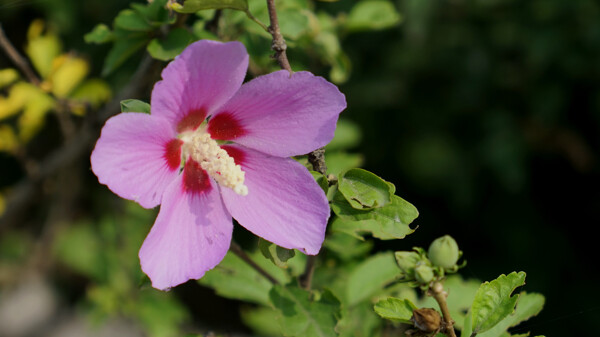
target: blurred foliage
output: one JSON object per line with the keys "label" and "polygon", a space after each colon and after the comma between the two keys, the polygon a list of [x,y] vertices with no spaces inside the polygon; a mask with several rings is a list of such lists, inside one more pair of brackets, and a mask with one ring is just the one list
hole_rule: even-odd
{"label": "blurred foliage", "polygon": [[[598,164],[600,112],[600,5],[594,0],[490,0],[486,1],[380,0],[321,2],[305,0],[280,0],[277,4],[293,70],[310,70],[340,84],[350,103],[326,152],[328,173],[338,175],[362,164],[396,186],[400,195],[420,207],[419,230],[402,241],[378,241],[370,237],[403,236],[378,229],[356,231],[347,218],[335,217],[313,282],[316,289],[328,289],[341,305],[338,329],[342,336],[377,336],[395,327],[382,323],[373,310],[373,303],[388,297],[407,299],[421,306],[435,306],[404,285],[394,285],[396,267],[387,250],[409,249],[438,234],[450,233],[459,240],[471,263],[464,272],[478,279],[493,279],[501,270],[528,270],[528,286],[547,295],[551,304],[531,325],[533,332],[551,331],[564,335],[587,334],[595,328],[595,298],[575,295],[566,289],[592,289],[597,283],[597,269],[592,271],[595,243],[589,224],[599,223]],[[214,9],[188,15],[183,22],[191,28],[160,29],[175,21],[161,1],[145,2],[55,0],[47,1],[8,0],[0,3],[0,20],[10,39],[34,67],[43,83],[38,87],[27,82],[4,55],[0,55],[0,214],[16,180],[26,174],[15,162],[20,150],[46,149],[60,139],[54,119],[65,101],[77,122],[89,107],[99,107],[127,82],[145,50],[158,60],[169,60],[193,40],[201,38],[242,41],[251,55],[250,75],[263,74],[278,68],[270,57],[270,36],[242,11],[224,10],[214,29]],[[212,304],[205,316],[198,317],[183,292],[157,293],[144,283],[137,258],[138,249],[153,220],[152,213],[128,204],[125,211],[106,206],[107,195],[90,175],[87,158],[75,170],[84,174],[85,194],[66,217],[54,238],[49,258],[57,264],[53,277],[69,285],[68,295],[97,321],[112,316],[128,316],[152,336],[177,336],[185,323],[215,324],[218,305],[228,305],[227,325],[240,321],[261,336],[278,336],[279,328],[273,323],[285,313],[267,304],[272,286],[232,255],[199,282],[221,296],[239,299],[241,291],[252,304],[240,306],[236,316],[237,302],[223,302],[211,293],[203,293]],[[15,283],[14,275],[21,275],[38,240],[48,205],[39,203],[20,226],[0,234],[0,286]],[[452,277],[447,280],[450,308],[460,329],[480,282]],[[255,250],[250,256],[287,283],[299,276],[305,263],[303,254],[295,254],[281,270]],[[502,331],[534,313],[518,303],[516,312],[501,322]],[[268,22],[264,0],[249,0],[248,11],[262,23]],[[521,293],[521,303],[539,305],[540,295]],[[254,243],[245,232],[235,234],[251,248]],[[71,288],[81,281],[85,285],[81,295]],[[329,195],[341,197],[345,196],[331,187]],[[480,335],[497,336],[494,328]],[[557,320],[574,313],[573,320]]]}

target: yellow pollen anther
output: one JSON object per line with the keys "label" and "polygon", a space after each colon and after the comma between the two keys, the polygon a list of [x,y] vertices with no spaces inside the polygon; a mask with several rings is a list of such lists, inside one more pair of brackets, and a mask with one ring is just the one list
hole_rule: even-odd
{"label": "yellow pollen anther", "polygon": [[245,173],[241,168],[227,152],[219,146],[215,140],[211,139],[209,134],[200,126],[196,131],[185,134],[180,138],[184,141],[183,150],[184,159],[190,158],[199,163],[202,168],[220,185],[230,188],[239,195],[244,196],[248,194],[248,187],[244,185]]}

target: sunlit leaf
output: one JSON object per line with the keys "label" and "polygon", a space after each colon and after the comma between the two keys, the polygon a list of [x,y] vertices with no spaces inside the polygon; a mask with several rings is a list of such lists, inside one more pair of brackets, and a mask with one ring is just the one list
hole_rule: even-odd
{"label": "sunlit leaf", "polygon": [[1,69],[0,72],[0,89],[2,89],[7,86],[13,83],[19,78],[19,74],[18,73],[15,69],[11,68],[7,68],[5,69]]}
{"label": "sunlit leaf", "polygon": [[28,35],[29,39],[25,49],[27,55],[31,61],[34,67],[41,76],[45,78],[49,75],[52,69],[53,60],[61,53],[62,46],[60,41],[54,33],[50,32],[44,35],[41,35],[44,25],[43,21],[39,20],[35,20],[31,25]]}
{"label": "sunlit leaf", "polygon": [[353,208],[361,210],[383,207],[390,203],[394,192],[392,187],[386,181],[374,174],[363,169],[354,168],[341,173],[338,178],[338,190],[346,199]]}
{"label": "sunlit leaf", "polygon": [[335,328],[340,317],[340,302],[332,293],[326,290],[321,294],[316,294],[299,288],[295,285],[290,284],[285,286],[279,285],[274,286],[269,295],[272,304],[280,312],[279,319],[282,331],[285,336],[301,336],[330,337],[337,336]]}
{"label": "sunlit leaf", "polygon": [[103,103],[108,101],[112,97],[112,92],[110,87],[105,81],[98,79],[91,79],[85,81],[72,92],[69,96],[71,99],[84,102],[89,104],[93,107],[98,107]]}
{"label": "sunlit leaf", "polygon": [[493,327],[513,312],[519,296],[518,294],[511,296],[514,290],[525,283],[525,272],[514,272],[508,275],[502,275],[495,280],[483,283],[478,290],[476,294],[471,308],[472,322],[472,331],[477,334],[485,332]]}
{"label": "sunlit leaf", "polygon": [[147,103],[139,100],[133,99],[128,99],[120,102],[121,110],[121,112],[138,112],[149,113],[151,112],[151,108],[150,104]]}
{"label": "sunlit leaf", "polygon": [[[19,144],[18,139],[12,127],[8,125],[4,124],[0,124],[0,152],[6,152],[11,153],[15,151]],[[3,198],[0,203],[0,214],[2,214],[4,209]]]}
{"label": "sunlit leaf", "polygon": [[53,63],[53,69],[47,80],[51,83],[52,92],[56,97],[63,98],[69,95],[74,88],[81,83],[81,82],[87,75],[89,71],[89,65],[85,60],[65,54],[55,59]]}
{"label": "sunlit leaf", "polygon": [[478,334],[479,337],[500,337],[504,335],[509,328],[517,326],[520,323],[527,320],[536,315],[541,311],[545,303],[545,299],[543,295],[534,293],[528,294],[530,293],[521,292],[519,296],[514,313],[509,315],[488,331]]}
{"label": "sunlit leaf", "polygon": [[413,310],[417,308],[412,302],[406,299],[394,298],[390,297],[390,298],[383,299],[377,302],[374,307],[375,312],[380,316],[386,319],[408,324],[412,324],[410,320],[413,314]]}
{"label": "sunlit leaf", "polygon": [[375,237],[386,240],[389,239],[401,239],[415,231],[409,225],[417,218],[419,213],[414,206],[398,196],[392,196],[392,202],[381,208],[375,208],[367,210],[357,210],[350,205],[341,193],[338,192],[334,195],[331,207],[335,214],[339,216],[340,220],[335,219],[332,226],[332,230],[344,232],[361,238],[363,233],[370,233]]}

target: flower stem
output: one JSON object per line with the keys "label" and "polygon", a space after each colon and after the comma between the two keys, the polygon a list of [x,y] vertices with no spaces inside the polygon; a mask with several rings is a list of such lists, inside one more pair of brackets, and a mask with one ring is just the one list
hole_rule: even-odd
{"label": "flower stem", "polygon": [[236,255],[253,268],[273,284],[275,285],[280,283],[277,280],[261,267],[252,260],[242,249],[238,244],[232,241],[231,243],[230,250]]}
{"label": "flower stem", "polygon": [[37,77],[27,61],[23,56],[21,56],[6,36],[1,24],[0,25],[0,48],[4,49],[7,55],[15,64],[25,75],[31,83],[37,86],[42,81]]}
{"label": "flower stem", "polygon": [[289,71],[291,76],[293,72],[287,58],[286,52],[287,46],[284,38],[280,31],[275,5],[275,0],[267,0],[267,4],[270,22],[270,26],[268,28],[269,33],[272,35],[272,44],[271,48],[275,51],[275,58],[278,62],[281,68]]}
{"label": "flower stem", "polygon": [[444,291],[442,282],[436,281],[428,291],[429,295],[433,297],[439,305],[445,324],[443,333],[444,333],[450,337],[457,337],[453,326],[454,322],[451,317],[447,304],[446,300],[448,292]]}

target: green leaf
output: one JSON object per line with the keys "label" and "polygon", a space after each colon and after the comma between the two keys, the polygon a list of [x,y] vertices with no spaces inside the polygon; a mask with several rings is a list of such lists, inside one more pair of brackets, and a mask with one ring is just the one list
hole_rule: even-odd
{"label": "green leaf", "polygon": [[114,27],[130,31],[134,31],[143,32],[151,31],[153,28],[144,18],[140,13],[135,11],[131,9],[125,9],[120,12],[117,16],[114,21]]}
{"label": "green leaf", "polygon": [[261,238],[260,237],[258,245],[260,251],[264,257],[270,260],[277,266],[281,268],[288,268],[287,261],[295,256],[295,251],[293,250],[283,248]]}
{"label": "green leaf", "polygon": [[329,188],[329,182],[325,176],[319,172],[310,170],[310,172],[313,177],[325,193],[327,193]]}
{"label": "green leaf", "polygon": [[[118,38],[106,57],[102,72],[102,76],[107,76],[126,61],[130,57],[144,46],[148,41],[148,37],[144,34],[140,35],[138,34],[134,34],[129,37],[122,39]],[[121,34],[117,30],[114,34]]]}
{"label": "green leaf", "polygon": [[525,278],[526,274],[523,272],[514,272],[508,275],[502,275],[495,280],[483,283],[478,290],[476,294],[471,308],[472,318],[472,331],[477,334],[485,332],[493,327],[514,311],[515,305],[518,299],[519,295],[510,296],[514,290],[525,283]]}
{"label": "green leaf", "polygon": [[278,285],[274,286],[269,295],[270,299],[274,306],[280,313],[279,319],[283,334],[286,336],[305,336],[324,337],[337,336],[335,329],[340,316],[341,305],[339,301],[331,292],[326,290],[322,294],[312,293],[301,289],[296,286],[291,284],[286,286]]}
{"label": "green leaf", "polygon": [[367,210],[357,210],[350,205],[341,193],[336,192],[332,201],[331,208],[340,219],[332,225],[332,230],[344,232],[354,236],[361,237],[365,233],[371,233],[373,236],[383,240],[396,239],[401,239],[415,231],[409,226],[412,221],[418,217],[418,211],[414,206],[398,196],[392,196],[392,202],[384,207]]}
{"label": "green leaf", "polygon": [[108,26],[104,24],[97,24],[92,31],[84,35],[84,42],[89,43],[102,44],[114,40],[114,35]]}
{"label": "green leaf", "polygon": [[[273,285],[264,277],[235,254],[228,252],[222,262],[215,268],[207,272],[199,281],[200,284],[214,289],[218,295],[229,298],[252,302],[259,304],[268,305],[269,301],[269,292]],[[250,255],[252,259],[264,269],[281,282],[288,281],[283,270],[277,267],[262,257],[255,253]]]}
{"label": "green leaf", "polygon": [[290,39],[295,40],[299,38],[307,31],[309,22],[307,15],[301,10],[295,9],[286,9],[284,10],[278,11],[279,20],[281,32],[285,37]]}
{"label": "green leaf", "polygon": [[401,22],[401,17],[392,2],[380,0],[373,0],[371,1],[360,1],[351,10],[345,23],[345,27],[350,31],[377,30],[389,28]]}
{"label": "green leaf", "polygon": [[185,0],[182,6],[173,6],[174,10],[181,13],[194,13],[201,10],[212,9],[233,9],[248,12],[248,4],[247,0]]}
{"label": "green leaf", "polygon": [[147,4],[135,3],[131,4],[132,8],[142,16],[146,22],[157,27],[165,23],[174,23],[175,17],[169,19],[169,13],[165,6],[168,0],[154,0]]}
{"label": "green leaf", "polygon": [[194,41],[194,36],[184,28],[176,28],[169,32],[165,39],[154,39],[147,45],[147,50],[152,57],[159,60],[166,61],[171,60],[181,53],[190,43]]}
{"label": "green leaf", "polygon": [[81,222],[83,223],[74,224],[62,230],[56,237],[56,241],[54,244],[53,251],[58,261],[75,271],[92,279],[97,280],[104,278],[106,269],[103,262],[102,255],[101,240],[95,231],[92,222]]}
{"label": "green leaf", "polygon": [[122,100],[120,103],[121,108],[121,112],[139,112],[148,113],[148,115],[151,111],[151,105],[147,103],[139,100],[133,99],[129,99],[125,100]]}
{"label": "green leaf", "polygon": [[517,326],[518,324],[535,316],[541,311],[545,303],[545,299],[543,295],[534,293],[529,294],[524,292],[521,292],[514,313],[508,316],[492,328],[483,333],[477,335],[481,337],[501,337],[509,328]]}
{"label": "green leaf", "polygon": [[363,302],[350,308],[348,308],[343,306],[342,311],[342,318],[337,325],[336,330],[339,331],[340,337],[368,337],[379,336],[383,335],[378,330],[381,326],[383,322],[377,314],[373,310],[372,304],[368,302]]}
{"label": "green leaf", "polygon": [[148,330],[150,336],[174,336],[178,335],[181,324],[185,322],[189,318],[189,314],[185,307],[177,300],[175,296],[171,296],[167,293],[150,290],[140,292],[139,297],[136,302],[134,314],[144,328]]}
{"label": "green leaf", "polygon": [[402,299],[390,297],[390,298],[380,300],[375,304],[374,309],[377,314],[383,318],[390,320],[408,324],[413,324],[410,320],[413,314],[413,310],[417,308],[412,302],[407,299]]}
{"label": "green leaf", "polygon": [[338,178],[338,189],[344,196],[348,202],[353,208],[361,210],[373,208],[380,208],[390,203],[393,195],[392,187],[384,180],[372,173],[363,169],[358,168],[354,168],[340,174]]}
{"label": "green leaf", "polygon": [[394,257],[393,253],[387,252],[375,255],[370,257],[357,266],[348,276],[346,292],[346,301],[347,305],[351,306],[370,298],[380,293],[384,286],[396,279],[399,273]]}
{"label": "green leaf", "polygon": [[89,103],[92,107],[96,107],[100,106],[103,102],[107,102],[112,95],[111,89],[109,85],[102,80],[98,79],[91,79],[85,81],[72,92],[69,96],[71,99],[76,100],[83,101]]}

